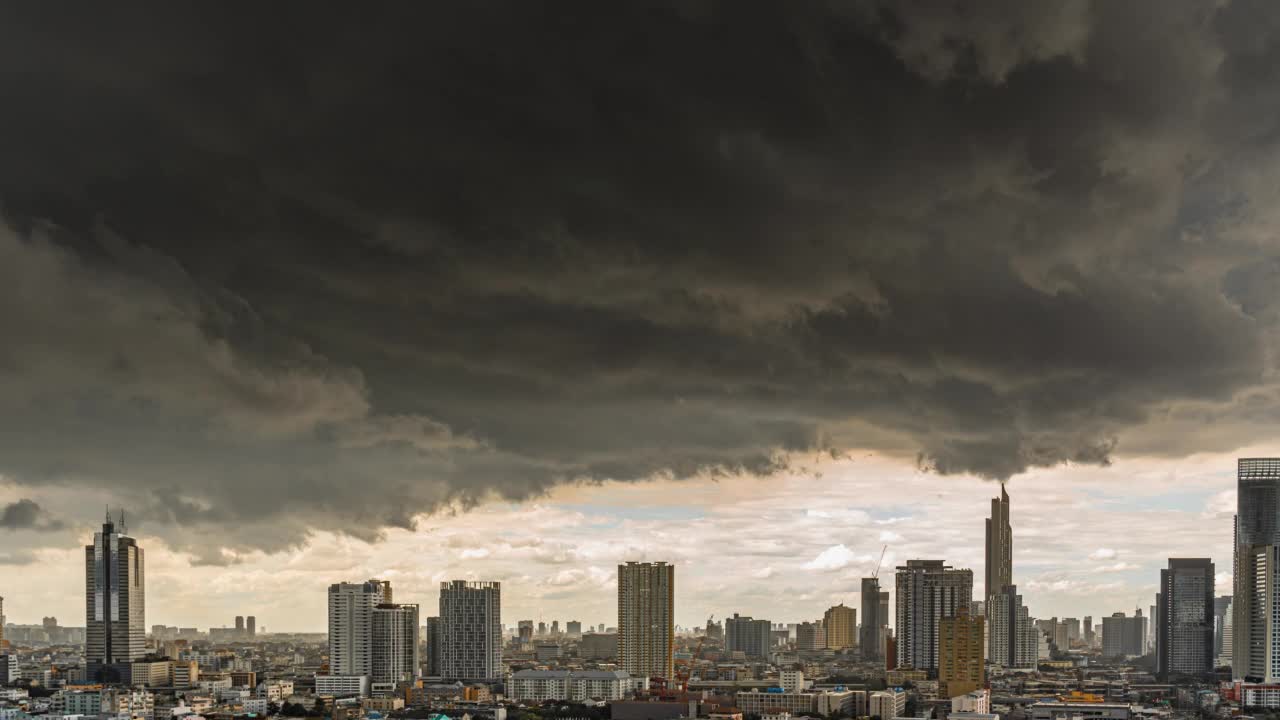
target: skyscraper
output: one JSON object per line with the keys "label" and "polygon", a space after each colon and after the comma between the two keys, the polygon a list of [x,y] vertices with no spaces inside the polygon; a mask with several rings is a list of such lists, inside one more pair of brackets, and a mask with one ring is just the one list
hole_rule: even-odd
{"label": "skyscraper", "polygon": [[237,637],[243,636],[245,632],[245,620],[244,616],[235,616],[234,620],[236,633]]}
{"label": "skyscraper", "polygon": [[674,612],[674,567],[664,562],[643,563],[628,562],[618,566],[618,653],[621,669],[636,677],[658,676],[671,679],[673,668]]}
{"label": "skyscraper", "polygon": [[991,647],[991,637],[998,636],[1005,642],[1011,642],[1018,637],[1018,628],[1004,624],[1008,622],[1016,622],[1017,610],[1006,602],[1000,606],[1004,609],[997,613],[991,611],[993,597],[1002,596],[1006,587],[1013,585],[1012,572],[1012,534],[1010,518],[1010,499],[1002,482],[999,497],[991,498],[991,514],[985,524],[984,611],[988,618],[986,630],[988,634],[986,655],[994,661],[998,657],[1010,662],[1013,657],[1002,648]]}
{"label": "skyscraper", "polygon": [[411,682],[417,678],[419,662],[419,607],[414,604],[402,604],[384,603],[373,608],[371,618],[372,645],[370,678],[372,683],[396,684],[402,682]]}
{"label": "skyscraper", "polygon": [[373,635],[372,628],[374,608],[384,603],[389,584],[375,579],[360,583],[337,583],[330,585],[328,592],[328,616],[329,674],[334,676],[371,677],[373,665]]}
{"label": "skyscraper", "polygon": [[1160,591],[1157,595],[1156,634],[1157,675],[1166,681],[1178,677],[1200,677],[1210,674],[1214,667],[1214,634],[1215,614],[1214,591],[1214,563],[1208,558],[1169,558],[1168,568],[1161,571]]}
{"label": "skyscraper", "polygon": [[246,619],[246,632],[249,637],[252,638],[256,636],[256,616],[248,616]]}
{"label": "skyscraper", "polygon": [[447,680],[476,681],[496,680],[502,676],[501,594],[499,582],[471,582],[456,580],[441,583],[439,606],[440,628],[440,675]]}
{"label": "skyscraper", "polygon": [[881,626],[887,624],[887,618],[880,615],[880,594],[878,577],[861,578],[861,596],[862,624],[859,630],[859,653],[862,660],[870,662],[878,660],[882,658],[880,631]]}
{"label": "skyscraper", "polygon": [[1010,519],[1010,499],[1002,483],[1000,497],[991,499],[991,517],[986,520],[986,532],[985,595],[989,596],[999,593],[1004,586],[1012,584],[1012,533]]}
{"label": "skyscraper", "polygon": [[0,651],[4,650],[4,632],[5,618],[3,610],[3,604],[4,598],[0,596]]}
{"label": "skyscraper", "polygon": [[1276,572],[1280,564],[1280,458],[1240,458],[1238,462],[1238,503],[1235,528],[1234,585],[1232,604],[1233,622],[1233,679],[1270,683],[1280,682],[1280,624],[1273,621],[1280,616],[1280,573]]}
{"label": "skyscraper", "polygon": [[133,538],[127,536],[122,513],[118,527],[108,515],[100,532],[95,533],[93,544],[86,547],[86,662],[91,678],[104,680],[120,680],[127,671],[124,666],[145,655],[145,570],[144,553]]}
{"label": "skyscraper", "polygon": [[1143,655],[1145,650],[1148,618],[1144,617],[1140,609],[1135,609],[1134,617],[1126,617],[1124,612],[1118,612],[1109,617],[1103,617],[1102,647],[1104,657],[1134,657]]}
{"label": "skyscraper", "polygon": [[772,646],[772,623],[768,620],[756,620],[749,616],[741,616],[736,613],[725,621],[725,650],[730,653],[739,651],[751,658],[767,658]]}
{"label": "skyscraper", "polygon": [[986,606],[986,616],[990,626],[987,630],[989,658],[992,664],[1007,668],[1033,669],[1037,666],[1039,634],[1015,585],[1006,585],[999,594],[989,597]]}
{"label": "skyscraper", "polygon": [[824,613],[825,647],[838,650],[854,647],[857,643],[856,633],[857,623],[857,610],[841,604],[830,608]]}
{"label": "skyscraper", "polygon": [[930,671],[936,671],[938,667],[938,642],[939,620],[955,616],[960,608],[967,610],[972,597],[973,581],[972,571],[967,569],[953,569],[941,560],[908,560],[907,564],[896,569],[896,622],[898,666]]}
{"label": "skyscraper", "polygon": [[939,623],[939,642],[938,675],[941,698],[946,699],[969,693],[985,686],[984,644],[985,640],[984,617],[970,615],[967,607],[962,607],[955,616],[942,618]]}

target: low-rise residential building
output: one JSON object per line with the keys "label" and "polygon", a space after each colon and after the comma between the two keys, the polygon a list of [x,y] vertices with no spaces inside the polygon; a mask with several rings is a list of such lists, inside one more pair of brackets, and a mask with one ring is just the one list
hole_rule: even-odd
{"label": "low-rise residential building", "polygon": [[1128,720],[1133,712],[1128,704],[1106,703],[1040,702],[1030,705],[1027,709],[1027,717],[1031,720]]}
{"label": "low-rise residential building", "polygon": [[506,688],[507,695],[511,700],[539,702],[550,700],[563,700],[580,701],[592,699],[601,700],[621,700],[636,690],[647,689],[647,679],[633,677],[624,671],[522,670],[509,676]]}
{"label": "low-rise residential building", "polygon": [[369,677],[362,675],[315,675],[315,695],[337,698],[364,697],[369,695]]}
{"label": "low-rise residential building", "polygon": [[884,720],[899,717],[905,712],[907,697],[906,692],[898,688],[891,689],[871,693],[869,701],[869,714],[873,717],[878,717]]}

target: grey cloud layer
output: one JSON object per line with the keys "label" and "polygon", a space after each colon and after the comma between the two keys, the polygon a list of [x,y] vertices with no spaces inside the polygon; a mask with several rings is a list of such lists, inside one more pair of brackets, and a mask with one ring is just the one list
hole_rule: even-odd
{"label": "grey cloud layer", "polygon": [[0,76],[0,92],[19,110],[0,118],[0,198],[9,227],[0,234],[0,472],[27,489],[53,484],[105,488],[212,563],[234,550],[283,547],[320,524],[367,538],[438,507],[536,495],[557,482],[775,470],[792,455],[873,447],[943,472],[999,477],[1063,462],[1104,463],[1115,451],[1178,452],[1249,442],[1259,419],[1273,421],[1277,198],[1280,13],[1271,3],[818,3],[641,5],[473,3],[392,6],[359,18],[305,5],[271,4],[242,17],[216,6],[67,14],[30,4],[0,10],[0,62],[24,71]]}

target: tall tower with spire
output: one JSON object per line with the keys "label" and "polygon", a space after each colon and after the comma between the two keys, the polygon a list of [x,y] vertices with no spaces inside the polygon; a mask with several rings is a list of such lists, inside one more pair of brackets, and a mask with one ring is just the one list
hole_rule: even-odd
{"label": "tall tower with spire", "polygon": [[991,500],[991,516],[986,521],[985,595],[989,598],[1000,593],[1004,587],[1013,584],[1012,573],[1012,533],[1010,519],[1010,499],[1002,482],[1000,496]]}
{"label": "tall tower with spire", "polygon": [[112,675],[120,673],[125,665],[145,655],[145,590],[144,553],[135,540],[125,534],[124,512],[116,522],[107,512],[101,531],[95,533],[93,544],[86,546],[86,663],[89,670],[101,680],[119,680]]}

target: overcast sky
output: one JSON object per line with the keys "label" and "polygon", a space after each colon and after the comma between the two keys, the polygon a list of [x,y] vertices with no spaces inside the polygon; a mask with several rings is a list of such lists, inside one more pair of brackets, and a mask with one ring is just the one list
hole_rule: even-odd
{"label": "overcast sky", "polygon": [[679,622],[739,611],[786,621],[810,618],[850,592],[887,542],[890,562],[940,556],[981,573],[982,518],[1002,479],[1014,497],[1015,573],[1037,616],[1095,614],[1149,605],[1158,567],[1169,554],[1210,554],[1228,572],[1234,457],[1280,451],[1275,353],[1280,310],[1280,7],[1272,2],[691,2],[480,2],[387,4],[356,10],[283,2],[251,7],[6,4],[0,15],[0,355],[0,588],[10,620],[36,620],[51,609],[82,623],[81,549],[106,505],[125,508],[149,552],[148,622],[215,625],[253,609],[266,627],[320,629],[326,583],[385,575],[434,605],[431,583],[458,575],[507,581],[507,621],[538,615],[611,623],[613,563],[637,557],[680,561]]}

